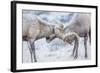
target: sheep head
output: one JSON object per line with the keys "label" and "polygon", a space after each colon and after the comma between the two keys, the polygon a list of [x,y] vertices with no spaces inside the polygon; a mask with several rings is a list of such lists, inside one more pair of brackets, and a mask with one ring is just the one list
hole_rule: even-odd
{"label": "sheep head", "polygon": [[56,37],[60,38],[61,40],[63,38],[64,32],[64,26],[63,25],[59,25],[54,27],[56,28],[54,29]]}

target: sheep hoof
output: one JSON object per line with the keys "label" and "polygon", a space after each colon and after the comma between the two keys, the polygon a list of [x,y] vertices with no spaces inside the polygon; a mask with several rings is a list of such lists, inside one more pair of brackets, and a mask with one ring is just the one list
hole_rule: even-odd
{"label": "sheep hoof", "polygon": [[76,54],[74,57],[75,61],[78,57]]}
{"label": "sheep hoof", "polygon": [[85,59],[86,58],[89,56],[85,55]]}
{"label": "sheep hoof", "polygon": [[37,62],[37,60],[34,60],[34,62]]}

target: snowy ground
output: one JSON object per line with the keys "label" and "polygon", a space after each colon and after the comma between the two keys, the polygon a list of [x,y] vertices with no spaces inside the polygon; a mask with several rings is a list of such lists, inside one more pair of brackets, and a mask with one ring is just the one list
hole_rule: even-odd
{"label": "snowy ground", "polygon": [[[57,38],[52,41],[53,42],[47,43],[45,38],[44,38],[37,40],[35,43],[36,55],[38,63],[39,62],[46,62],[61,61],[65,61],[74,60],[72,56],[71,55],[73,50],[74,44],[74,43],[73,41],[73,45],[70,45],[65,43],[61,40]],[[71,19],[74,14],[75,13],[63,12],[57,12],[41,11],[33,11],[23,10],[23,24],[31,24],[33,21],[35,16],[38,16],[47,21],[47,22],[54,23],[54,24],[58,22],[58,23],[62,23],[65,26],[69,25],[67,24]],[[31,59],[29,49],[27,43],[28,42],[23,41],[23,52],[22,50],[23,58],[22,56],[23,63],[30,63],[31,61]],[[84,49],[85,51],[84,46],[84,42],[83,40],[85,39],[81,38],[80,37],[79,46],[78,51],[79,49],[78,55],[78,59],[76,60],[85,60],[84,55],[85,54]],[[91,59],[91,50],[89,42],[88,43],[88,59]]]}
{"label": "snowy ground", "polygon": [[[65,61],[74,60],[72,56],[71,55],[73,50],[74,44],[74,43],[73,41],[73,45],[70,45],[65,43],[61,40],[57,38],[50,43],[46,43],[46,41],[44,37],[43,39],[37,40],[35,43],[36,53],[37,61],[40,62],[50,62],[61,61]],[[28,47],[27,42],[23,42],[23,63],[30,63],[31,61],[31,59]],[[75,60],[85,60],[84,55],[85,54],[84,49],[85,51],[84,46],[84,41],[83,40],[85,39],[81,38],[80,39],[79,43],[78,58]],[[91,50],[89,42],[88,43],[88,58],[86,59],[91,59]]]}

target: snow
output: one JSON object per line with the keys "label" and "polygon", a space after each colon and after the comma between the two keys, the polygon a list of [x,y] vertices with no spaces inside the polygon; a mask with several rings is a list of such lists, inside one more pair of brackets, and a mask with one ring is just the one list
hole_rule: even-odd
{"label": "snow", "polygon": [[[35,43],[36,55],[38,63],[39,62],[47,62],[62,61],[67,61],[74,60],[73,56],[71,56],[73,50],[74,44],[74,43],[73,41],[73,45],[68,45],[70,44],[65,43],[61,40],[57,38],[52,41],[53,42],[47,43],[44,37],[43,39],[37,40]],[[80,38],[79,41],[78,56],[79,57],[75,60],[85,60],[84,54],[85,56],[84,39],[82,38]],[[23,62],[26,63],[30,63],[31,61],[30,55],[28,47],[27,42],[24,41],[23,44]],[[87,46],[88,50],[88,58],[86,59],[91,59],[91,55],[89,54],[91,54],[90,50],[91,52],[90,44],[88,40],[88,48]]]}
{"label": "snow", "polygon": [[[73,57],[74,56],[71,56],[74,46],[74,41],[72,45],[69,44],[64,42],[61,40],[57,38],[52,41],[49,43],[48,44],[45,38],[42,38],[40,39],[36,41],[35,41],[36,57],[38,62],[49,62],[62,61],[66,61],[75,60]],[[56,23],[55,20],[59,21],[58,22],[58,23],[62,23],[65,26],[67,26],[67,22],[69,22],[69,21],[74,14],[75,13],[61,12],[55,12],[39,11],[30,11],[24,10],[23,13],[23,24],[26,23],[32,23],[32,20],[33,22],[35,16],[38,16],[47,21],[47,22]],[[31,57],[28,46],[27,42],[23,41],[22,56],[23,56],[22,59],[23,63],[31,63]],[[85,56],[84,58],[85,53],[84,42],[84,38],[79,38],[79,43],[78,54],[78,58],[76,60],[86,60]],[[86,59],[91,59],[91,49],[90,44],[88,39],[87,49],[88,47],[88,58]]]}

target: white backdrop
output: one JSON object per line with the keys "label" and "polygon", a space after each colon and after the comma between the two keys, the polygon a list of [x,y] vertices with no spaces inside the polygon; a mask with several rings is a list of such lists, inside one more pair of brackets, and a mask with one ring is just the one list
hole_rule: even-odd
{"label": "white backdrop", "polygon": [[[0,73],[11,73],[10,70],[10,52],[11,54],[10,49],[10,1],[12,0],[0,0],[0,35],[1,33],[0,38]],[[29,0],[32,1],[45,2],[60,3],[75,4],[79,4],[94,5],[98,5],[99,7],[100,8],[100,0]],[[89,73],[93,72],[98,73],[100,72],[100,67],[99,67],[97,68],[88,68],[74,69],[57,70],[45,71],[39,71],[34,73],[49,73],[53,72],[51,73],[57,73],[55,72],[60,73],[87,73],[85,72]],[[100,45],[98,48],[98,51],[100,51]],[[98,34],[98,37],[100,37],[100,34]],[[98,57],[99,61],[100,61],[100,57]],[[100,25],[98,25],[98,28],[100,27]],[[100,9],[99,10],[99,14],[100,13]],[[100,56],[100,52],[98,55]],[[98,18],[99,20],[100,18],[100,17]],[[100,30],[100,29],[98,30],[99,32]],[[100,38],[97,39],[100,40]],[[99,66],[100,66],[100,62],[99,64]],[[97,16],[100,16],[100,14],[99,15]],[[33,73],[32,71],[31,73]],[[99,24],[100,22],[98,23]],[[99,42],[100,44],[100,41]]]}

